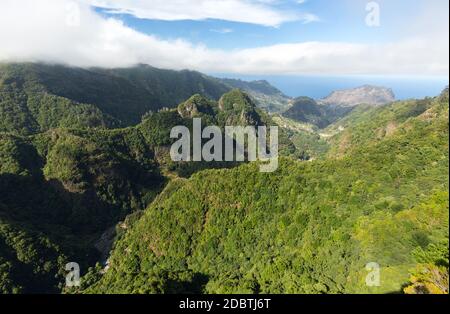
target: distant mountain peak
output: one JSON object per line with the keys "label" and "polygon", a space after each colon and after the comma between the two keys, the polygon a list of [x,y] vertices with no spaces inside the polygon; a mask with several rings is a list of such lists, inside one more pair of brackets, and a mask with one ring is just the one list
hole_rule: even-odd
{"label": "distant mountain peak", "polygon": [[356,88],[342,90],[338,90],[333,92],[328,96],[318,101],[319,104],[340,106],[347,107],[353,107],[360,104],[365,104],[377,106],[384,105],[395,101],[395,95],[392,89],[380,86],[370,85],[364,85]]}

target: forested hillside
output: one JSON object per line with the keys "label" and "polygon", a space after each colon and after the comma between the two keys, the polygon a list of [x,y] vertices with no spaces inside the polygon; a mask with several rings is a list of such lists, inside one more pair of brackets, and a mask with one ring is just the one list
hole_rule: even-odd
{"label": "forested hillside", "polygon": [[337,107],[336,106],[332,107],[318,104],[315,100],[308,97],[297,97],[293,102],[291,107],[287,111],[283,113],[283,116],[292,119],[301,123],[310,124],[317,128],[324,128],[347,114],[352,109]]}
{"label": "forested hillside", "polygon": [[[175,71],[159,69],[145,65],[139,65],[131,68],[115,69],[107,69],[93,68],[87,69],[32,63],[17,63],[15,64],[0,64],[0,132],[12,132],[22,135],[28,135],[46,131],[53,128],[113,128],[124,127],[138,124],[145,113],[157,111],[165,107],[173,108],[196,93],[216,101],[225,93],[237,87],[226,80],[222,80],[193,71]],[[247,92],[254,96],[251,100],[261,107],[267,107],[267,103],[278,97],[286,104],[288,98],[266,82],[262,87],[257,83],[242,82]]]}
{"label": "forested hillside", "polygon": [[288,109],[290,105],[292,99],[284,94],[265,80],[253,81],[249,82],[241,80],[233,79],[221,79],[220,81],[233,88],[242,90],[249,94],[256,102],[260,108],[272,113],[275,112],[282,112]]}
{"label": "forested hillside", "polygon": [[[0,287],[2,292],[55,292],[61,289],[65,263],[76,260],[84,269],[98,262],[104,262],[116,234],[121,232],[120,227],[115,231],[115,225],[122,221],[134,220],[162,189],[171,177],[186,177],[205,168],[233,167],[234,163],[214,163],[196,162],[176,163],[170,160],[169,147],[174,140],[170,138],[170,130],[177,125],[192,126],[192,117],[202,117],[205,123],[214,123],[223,127],[228,123],[236,125],[264,125],[270,123],[270,118],[258,109],[247,95],[236,89],[220,97],[219,101],[210,100],[200,95],[195,95],[175,108],[147,114],[138,126],[112,130],[99,128],[76,129],[58,128],[25,137],[9,133],[0,133],[0,242],[2,249],[0,253]],[[282,136],[281,143],[282,152],[296,151],[287,138]],[[183,113],[188,107],[190,115]]]}
{"label": "forested hillside", "polygon": [[352,110],[360,106],[364,106],[364,108],[370,108],[382,106],[395,101],[395,96],[392,90],[387,88],[368,85],[352,89],[335,91],[325,98],[317,100],[317,101],[308,97],[300,97],[293,99],[290,108],[281,114],[287,118],[303,123],[309,124],[317,128],[322,129],[327,127],[342,118],[347,116]]}
{"label": "forested hillside", "polygon": [[[185,292],[228,293],[448,293],[448,89],[439,97],[422,101],[400,102],[370,111],[370,120],[361,117],[333,139],[331,152],[339,151],[340,155],[305,163],[284,158],[277,173],[260,174],[256,164],[245,165],[229,170],[210,170],[197,173],[188,180],[173,180],[147,209],[144,214],[116,244],[109,262],[109,268],[99,281],[85,288],[86,293],[162,293]],[[381,283],[379,287],[365,286],[368,262],[380,264]],[[396,129],[375,138],[378,129],[386,128],[382,122],[396,122]],[[342,148],[342,137],[353,132],[359,141],[348,139],[346,149]],[[362,141],[359,136],[363,129],[366,133]],[[93,269],[88,277],[98,277]]]}
{"label": "forested hillside", "polygon": [[[230,88],[232,84],[191,71],[165,71],[142,65],[127,69],[85,69],[39,64],[0,64],[0,293],[309,293],[448,293],[448,88],[439,97],[404,101],[376,107],[360,105],[331,120],[323,120],[323,108],[312,99],[299,98],[287,116],[267,114],[249,93]],[[173,162],[169,156],[171,127],[182,125],[192,128],[192,118],[201,118],[203,125],[217,125],[223,130],[226,125],[280,125],[280,168],[274,173],[260,173],[258,163],[196,162]],[[65,265],[69,262],[79,262],[83,276],[81,288],[64,288]],[[367,263],[378,263],[381,268],[381,287],[366,287]],[[268,95],[281,95],[264,82],[232,82]]]}
{"label": "forested hillside", "polygon": [[146,143],[141,133],[132,129],[116,131],[84,131],[55,129],[35,136],[25,138],[4,134],[0,135],[0,242],[6,249],[0,251],[0,275],[10,277],[10,283],[2,281],[0,287],[3,292],[19,291],[24,292],[56,292],[63,277],[55,277],[56,273],[62,274],[64,270],[63,265],[73,259],[85,267],[100,260],[100,255],[94,247],[101,234],[132,212],[143,209],[162,187],[164,181],[153,159],[153,153]]}
{"label": "forested hillside", "polygon": [[0,64],[0,131],[12,131],[19,130],[21,134],[29,134],[43,131],[57,127],[69,127],[73,128],[129,126],[139,123],[143,115],[149,111],[156,111],[164,107],[174,107],[179,103],[197,92],[217,100],[223,93],[231,89],[227,86],[198,72],[184,71],[180,72],[157,69],[143,65],[134,68],[109,70],[73,68],[55,65],[33,64]]}
{"label": "forested hillside", "polygon": [[409,119],[418,116],[420,121],[426,121],[431,122],[443,115],[445,116],[448,109],[448,88],[446,88],[439,97],[420,100],[411,100],[399,102],[394,106],[384,106],[376,108],[370,106],[364,105],[356,107],[351,113],[336,123],[328,127],[325,132],[338,135],[331,138],[333,148],[329,153],[332,155],[339,155],[345,153],[359,147],[367,145],[371,143],[381,141],[394,135],[400,132],[404,132],[405,125],[413,129],[420,127],[420,124],[416,125]]}

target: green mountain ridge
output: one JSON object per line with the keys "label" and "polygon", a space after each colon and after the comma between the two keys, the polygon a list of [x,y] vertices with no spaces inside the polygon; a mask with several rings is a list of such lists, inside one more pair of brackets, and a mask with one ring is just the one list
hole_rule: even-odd
{"label": "green mountain ridge", "polygon": [[[84,289],[88,293],[178,293],[183,292],[232,293],[399,293],[410,284],[406,292],[435,291],[448,279],[448,104],[442,96],[429,101],[425,111],[415,109],[421,102],[398,102],[370,113],[373,121],[384,120],[388,110],[395,113],[389,118],[401,121],[397,131],[376,141],[371,140],[348,151],[338,158],[329,158],[307,163],[282,158],[280,170],[272,174],[259,174],[256,163],[245,165],[229,170],[211,170],[200,172],[187,180],[176,180],[147,208],[144,214],[115,245],[106,273],[95,283]],[[381,266],[382,284],[379,288],[365,286],[366,264],[375,262]],[[432,269],[441,276],[433,279],[422,272],[418,282],[415,267]],[[366,121],[354,126],[356,130],[371,121]]]}
{"label": "green mountain ridge", "polygon": [[279,90],[271,85],[267,81],[263,80],[247,82],[247,81],[232,79],[221,79],[222,82],[236,89],[240,89],[244,91],[250,95],[255,101],[259,107],[271,113],[283,112],[289,108],[292,99],[284,94]]}
{"label": "green mountain ridge", "polygon": [[[0,64],[0,131],[17,133],[23,135],[33,134],[60,127],[69,128],[113,128],[124,127],[138,124],[145,113],[152,111],[157,111],[165,107],[174,108],[180,103],[196,93],[209,98],[216,100],[234,88],[233,80],[227,81],[214,78],[195,71],[176,71],[159,69],[144,65],[139,65],[131,68],[115,69],[92,68],[88,69],[70,67],[59,65],[50,65],[35,63],[16,63],[12,64]],[[267,83],[262,90],[258,83],[245,82],[245,91],[258,97],[251,99],[259,104],[258,99],[271,99],[274,94],[278,97],[281,93]]]}
{"label": "green mountain ridge", "polygon": [[[192,117],[185,117],[175,109],[146,114],[138,126],[119,129],[72,129],[60,128],[26,136],[0,133],[0,223],[0,244],[7,248],[0,253],[0,278],[5,278],[0,285],[3,292],[19,292],[30,293],[55,292],[61,289],[64,262],[77,261],[84,269],[101,261],[101,256],[108,253],[110,244],[121,230],[114,227],[118,222],[131,219],[147,206],[172,177],[186,177],[205,168],[236,166],[232,163],[175,163],[169,159],[168,147],[175,141],[170,138],[170,130],[177,125],[192,126]],[[225,127],[225,123],[265,125],[269,118],[259,111],[248,96],[236,89],[222,96],[218,102],[197,95],[179,105],[179,111],[189,103],[205,103],[205,122],[214,121]]]}
{"label": "green mountain ridge", "polygon": [[[321,125],[323,114],[312,99],[298,98],[299,105],[310,104],[290,111],[306,121],[301,122],[265,112],[252,94],[197,72],[161,70],[142,65],[129,69],[84,69],[36,64],[0,64],[0,293],[379,293],[448,293],[448,204],[448,88],[438,97],[397,102],[377,107],[360,105],[345,114],[327,113],[334,118]],[[173,162],[169,156],[171,127],[181,125],[192,128],[192,118],[201,118],[204,125],[280,125],[280,168],[274,173],[259,173],[258,163],[192,162]],[[80,288],[64,288],[65,264],[69,262],[79,262],[83,276]],[[381,287],[369,287],[365,285],[366,263],[378,263],[381,268]],[[271,97],[279,93],[263,82],[252,82],[252,88]]]}
{"label": "green mountain ridge", "polygon": [[335,91],[325,98],[317,100],[312,99],[308,97],[299,97],[292,100],[291,105],[287,110],[282,113],[283,116],[297,121],[303,123],[308,123],[313,125],[320,129],[323,129],[349,114],[353,110],[359,107],[368,108],[382,106],[391,103],[395,100],[395,96],[392,90],[384,87],[368,85],[363,86],[351,89]]}

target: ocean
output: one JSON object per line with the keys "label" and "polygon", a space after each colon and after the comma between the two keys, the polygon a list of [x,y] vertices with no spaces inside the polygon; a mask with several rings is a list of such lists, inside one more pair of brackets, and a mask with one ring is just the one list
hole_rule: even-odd
{"label": "ocean", "polygon": [[318,99],[328,96],[331,92],[336,90],[353,88],[368,84],[387,87],[392,89],[398,100],[414,98],[421,99],[419,98],[431,97],[439,95],[444,88],[449,85],[449,77],[400,77],[346,76],[339,77],[335,76],[286,76],[278,75],[274,76],[254,75],[218,74],[210,74],[222,78],[229,78],[240,79],[248,81],[253,80],[266,80],[271,84],[279,89],[285,94],[292,97],[305,96]]}

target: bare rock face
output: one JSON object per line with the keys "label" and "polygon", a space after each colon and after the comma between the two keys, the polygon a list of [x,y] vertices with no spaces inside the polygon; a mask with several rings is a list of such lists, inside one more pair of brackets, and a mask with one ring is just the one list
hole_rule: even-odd
{"label": "bare rock face", "polygon": [[348,107],[353,107],[357,105],[364,104],[378,106],[384,105],[395,101],[395,96],[392,90],[388,88],[368,85],[365,85],[360,87],[352,89],[335,91],[325,98],[318,101],[319,104],[335,106]]}

